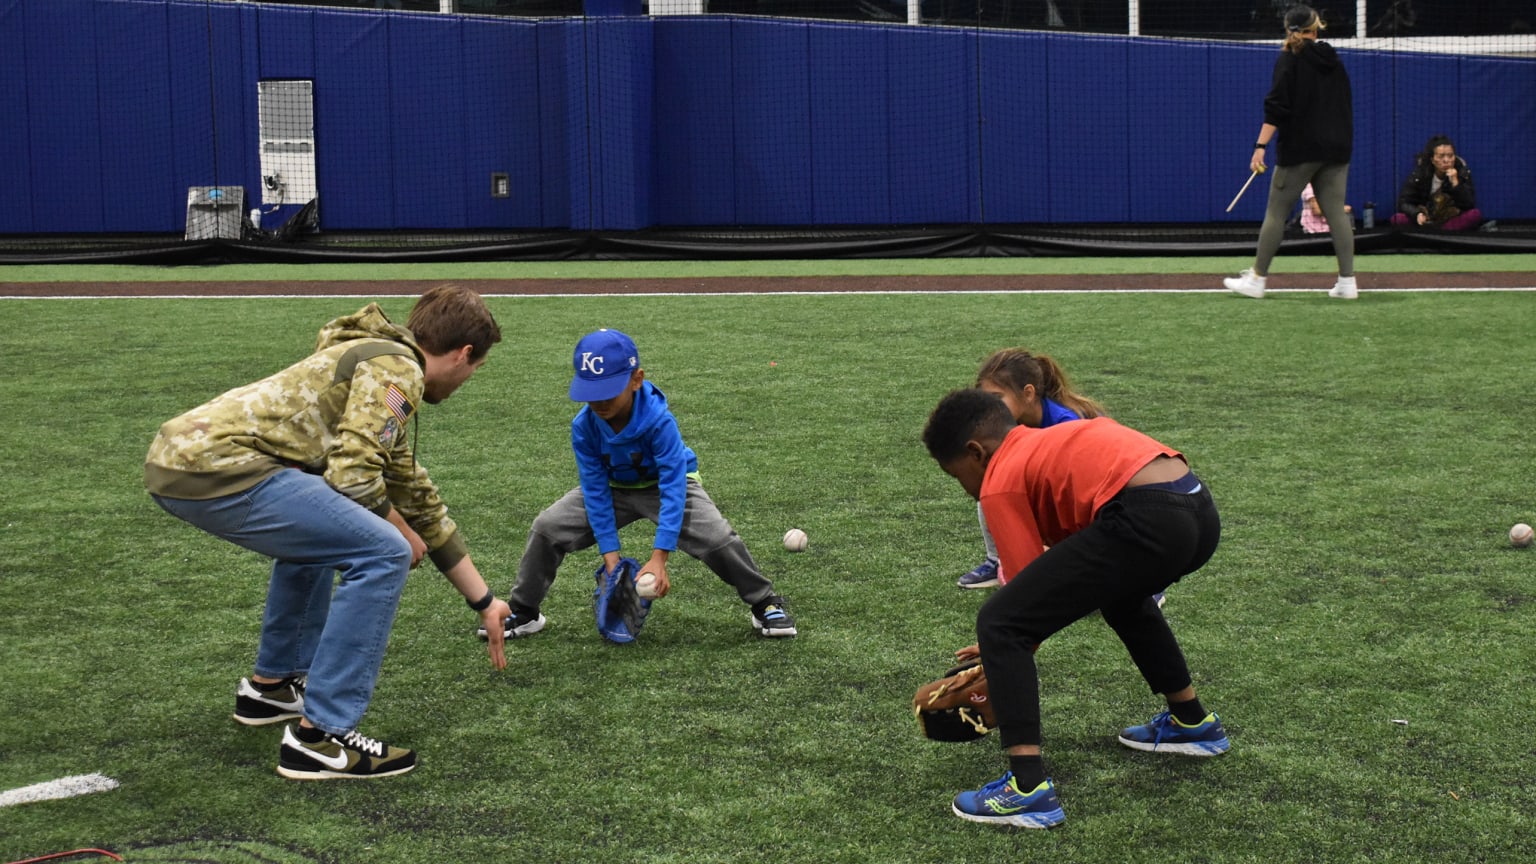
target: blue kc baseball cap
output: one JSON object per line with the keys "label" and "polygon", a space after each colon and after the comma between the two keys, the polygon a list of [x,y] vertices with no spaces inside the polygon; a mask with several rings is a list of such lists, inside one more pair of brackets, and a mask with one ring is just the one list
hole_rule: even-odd
{"label": "blue kc baseball cap", "polygon": [[632,339],[620,331],[604,328],[588,334],[579,341],[573,355],[574,376],[569,389],[569,399],[579,402],[594,402],[610,399],[620,394],[628,384],[633,372],[639,368],[638,351]]}

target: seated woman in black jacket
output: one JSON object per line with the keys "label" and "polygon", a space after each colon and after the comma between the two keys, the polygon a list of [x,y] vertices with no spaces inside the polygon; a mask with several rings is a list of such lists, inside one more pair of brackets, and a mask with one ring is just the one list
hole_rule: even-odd
{"label": "seated woman in black jacket", "polygon": [[1456,155],[1454,143],[1443,134],[1430,137],[1424,150],[1418,155],[1415,167],[1404,182],[1398,198],[1397,211],[1392,218],[1392,225],[1399,227],[1422,226],[1435,227],[1448,231],[1466,231],[1475,229],[1484,221],[1476,205],[1475,190],[1471,174],[1465,162]]}

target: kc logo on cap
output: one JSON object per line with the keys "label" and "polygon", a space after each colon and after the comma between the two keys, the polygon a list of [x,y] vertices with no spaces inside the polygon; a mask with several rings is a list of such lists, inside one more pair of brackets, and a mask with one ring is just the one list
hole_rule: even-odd
{"label": "kc logo on cap", "polygon": [[638,352],[632,339],[620,331],[604,328],[588,334],[579,341],[573,355],[574,374],[570,387],[569,396],[571,400],[581,402],[603,401],[619,395],[626,387],[633,372],[639,367]]}

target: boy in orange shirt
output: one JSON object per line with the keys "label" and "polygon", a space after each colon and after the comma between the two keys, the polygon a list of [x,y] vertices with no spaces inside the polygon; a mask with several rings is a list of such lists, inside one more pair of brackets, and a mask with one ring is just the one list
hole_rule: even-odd
{"label": "boy in orange shirt", "polygon": [[1003,572],[1015,574],[981,608],[977,621],[978,646],[957,652],[963,657],[978,652],[987,676],[1001,740],[1011,767],[999,780],[956,796],[952,809],[963,820],[1045,829],[1065,821],[1052,781],[1044,774],[1038,681],[1033,652],[1044,639],[1096,610],[1118,635],[1153,692],[1165,695],[1169,708],[1146,724],[1122,729],[1118,740],[1133,749],[1193,756],[1215,756],[1231,748],[1218,717],[1206,711],[1196,696],[1181,650],[1152,596],[1202,566],[1213,554],[1220,536],[1220,521],[1210,495],[1177,451],[1104,417],[1041,428],[1018,426],[1007,406],[993,394],[974,389],[950,392],[933,411],[922,436],[930,454],[981,506],[996,541]]}

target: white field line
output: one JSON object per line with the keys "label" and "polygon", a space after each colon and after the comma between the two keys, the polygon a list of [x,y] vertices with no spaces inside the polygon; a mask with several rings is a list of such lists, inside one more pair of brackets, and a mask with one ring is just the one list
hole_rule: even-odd
{"label": "white field line", "polygon": [[[1190,288],[1186,289],[1037,289],[849,291],[792,291],[658,292],[636,291],[593,293],[555,293],[543,294],[483,292],[481,297],[534,299],[545,298],[569,299],[601,297],[708,297],[815,296],[992,295],[997,294],[1020,295],[1157,294],[1231,294],[1224,288]],[[392,299],[420,297],[419,292],[396,294],[219,294],[82,295],[50,296],[0,295],[0,300],[166,300],[321,299],[325,298]],[[1469,293],[1536,292],[1536,284],[1529,286],[1499,287],[1431,287],[1373,289],[1361,288],[1362,294],[1414,293]],[[1266,294],[1307,293],[1326,293],[1325,289],[1277,288],[1268,290]]]}
{"label": "white field line", "polygon": [[0,808],[20,804],[73,797],[111,790],[118,787],[118,781],[98,773],[71,776],[6,791],[0,793]]}

